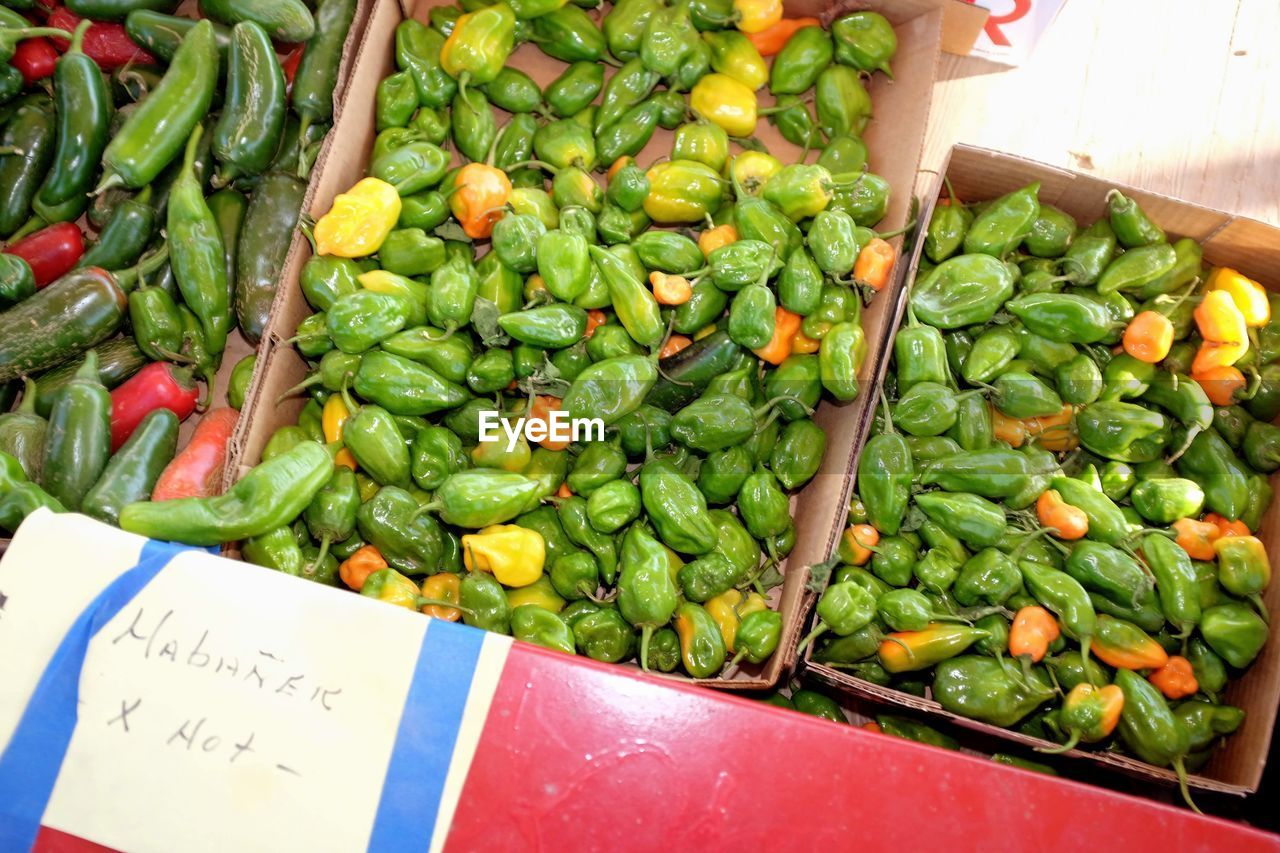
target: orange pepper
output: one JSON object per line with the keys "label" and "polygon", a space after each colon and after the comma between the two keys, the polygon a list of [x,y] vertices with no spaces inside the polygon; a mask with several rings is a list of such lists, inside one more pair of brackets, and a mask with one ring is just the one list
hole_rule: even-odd
{"label": "orange pepper", "polygon": [[1125,644],[1109,644],[1105,636],[1096,633],[1092,639],[1091,651],[1098,659],[1113,667],[1134,670],[1161,669],[1168,661],[1168,655],[1158,643],[1135,626],[1129,625],[1127,631],[1115,639],[1123,639]]}
{"label": "orange pepper", "polygon": [[705,258],[714,250],[737,241],[738,235],[736,228],[731,224],[725,224],[704,231],[699,235],[698,245]]}
{"label": "orange pepper", "polygon": [[348,587],[358,592],[362,587],[369,575],[376,571],[389,568],[388,564],[379,551],[374,545],[368,544],[360,548],[339,565],[339,576]]}
{"label": "orange pepper", "polygon": [[562,399],[548,395],[539,395],[534,398],[527,417],[529,421],[543,421],[547,423],[547,431],[548,437],[538,442],[543,447],[549,450],[556,451],[566,449],[571,443],[567,440],[557,440],[550,438],[550,412],[561,409]]}
{"label": "orange pepper", "polygon": [[[333,394],[327,400],[322,411],[322,428],[326,442],[332,443],[341,441],[343,428],[350,415],[349,410],[341,395]],[[344,447],[335,456],[335,465],[342,465],[353,470],[357,470],[357,463],[352,453]]]}
{"label": "orange pepper", "polygon": [[666,358],[679,352],[692,344],[692,340],[686,336],[680,335],[671,335],[660,349],[659,358]]}
{"label": "orange pepper", "polygon": [[1217,526],[1207,521],[1200,521],[1190,518],[1182,518],[1171,524],[1177,535],[1175,540],[1193,560],[1212,561],[1217,557],[1212,543],[1222,536]]}
{"label": "orange pepper", "polygon": [[[460,577],[450,572],[441,572],[427,578],[421,585],[421,595],[427,599],[457,604],[460,597]],[[423,613],[434,618],[455,622],[461,618],[462,612],[456,608],[435,604],[424,604],[421,608]]]}
{"label": "orange pepper", "polygon": [[860,251],[854,266],[853,275],[856,280],[866,284],[876,291],[882,290],[888,283],[896,258],[896,252],[890,243],[878,237],[874,237]]}
{"label": "orange pepper", "polygon": [[851,526],[844,531],[839,548],[839,555],[841,560],[846,563],[859,566],[864,565],[871,559],[873,553],[870,549],[875,547],[880,540],[880,534],[874,527],[868,524],[860,524]]}
{"label": "orange pepper", "polygon": [[1067,403],[1057,414],[1047,416],[1028,418],[1022,421],[1026,437],[1039,438],[1039,443],[1043,448],[1056,452],[1070,451],[1076,448],[1080,442],[1074,426],[1075,408]]}
{"label": "orange pepper", "polygon": [[861,729],[878,734],[882,733],[882,730],[878,723],[874,721],[868,721],[860,726]]}
{"label": "orange pepper", "polygon": [[774,334],[769,343],[759,349],[753,350],[754,354],[762,360],[774,365],[780,365],[792,353],[792,343],[796,333],[800,328],[803,318],[779,306],[775,310],[775,327]]}
{"label": "orange pepper", "polygon": [[1148,676],[1148,680],[1159,689],[1167,699],[1176,700],[1194,695],[1198,689],[1198,683],[1191,664],[1187,659],[1181,656],[1170,656],[1166,664]]}
{"label": "orange pepper", "polygon": [[1037,514],[1042,526],[1051,529],[1059,539],[1076,540],[1084,537],[1088,530],[1088,518],[1084,511],[1065,502],[1058,491],[1050,489],[1040,495],[1036,503]]}
{"label": "orange pepper", "polygon": [[1232,405],[1236,400],[1236,393],[1247,386],[1247,382],[1242,372],[1234,366],[1223,365],[1198,373],[1192,373],[1192,379],[1200,384],[1206,395],[1214,405],[1223,407]]}
{"label": "orange pepper", "polygon": [[649,279],[655,299],[659,304],[671,306],[681,305],[689,301],[692,295],[692,288],[690,282],[682,276],[668,274],[655,270],[650,273]]}
{"label": "orange pepper", "polygon": [[993,406],[990,407],[994,438],[1007,443],[1012,447],[1019,447],[1025,442],[1027,435],[1026,424],[1021,420],[1009,417],[1001,412]]}
{"label": "orange pepper", "polygon": [[1208,513],[1201,517],[1201,521],[1214,525],[1218,529],[1219,537],[1232,536],[1249,536],[1251,532],[1245,523],[1239,520],[1229,521],[1224,517],[1216,513]]}
{"label": "orange pepper", "polygon": [[1049,645],[1060,636],[1060,628],[1056,619],[1048,610],[1039,606],[1027,606],[1018,610],[1011,625],[1009,635],[1009,651],[1014,657],[1028,656],[1032,662],[1038,662],[1044,658],[1048,651]]}
{"label": "orange pepper", "polygon": [[1152,364],[1158,363],[1168,355],[1174,339],[1174,329],[1171,321],[1164,314],[1149,310],[1137,314],[1129,323],[1124,333],[1123,340],[1124,351],[1137,360]]}
{"label": "orange pepper", "polygon": [[1257,282],[1230,268],[1222,267],[1213,269],[1205,284],[1208,291],[1221,291],[1227,293],[1236,307],[1243,316],[1248,327],[1258,328],[1267,325],[1270,319],[1270,306],[1266,290]]}
{"label": "orange pepper", "polygon": [[595,329],[607,322],[607,316],[603,311],[596,309],[592,309],[587,312],[588,319],[584,337],[590,339],[594,333]]}
{"label": "orange pepper", "polygon": [[505,172],[487,164],[474,162],[462,167],[455,178],[455,189],[449,198],[449,205],[454,215],[462,225],[466,234],[473,239],[484,239],[490,236],[494,225],[503,215],[503,208],[510,196],[512,187]]}
{"label": "orange pepper", "polygon": [[808,337],[804,335],[803,331],[797,331],[792,340],[792,353],[811,354],[820,350],[820,341]]}
{"label": "orange pepper", "polygon": [[628,165],[635,162],[633,157],[625,155],[615,159],[607,171],[606,176],[607,180],[611,181],[617,172]]}
{"label": "orange pepper", "polygon": [[746,35],[763,58],[776,55],[796,31],[805,27],[814,26],[821,26],[820,20],[813,17],[803,17],[790,19],[784,18],[766,29]]}

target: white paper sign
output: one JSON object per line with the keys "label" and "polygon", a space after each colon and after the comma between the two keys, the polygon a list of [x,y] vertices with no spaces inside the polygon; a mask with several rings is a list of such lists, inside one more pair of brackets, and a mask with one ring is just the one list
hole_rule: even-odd
{"label": "white paper sign", "polygon": [[[438,686],[443,702],[449,690],[458,695],[458,726],[440,735],[447,740],[437,786],[443,789],[446,771],[456,778],[439,803],[446,829],[510,641],[427,619],[413,612],[201,552],[182,552],[111,619],[89,644],[79,684],[78,720],[42,820],[44,825],[121,850],[363,850],[371,843],[378,814],[405,707],[434,625],[442,641],[459,633],[479,650],[477,672]],[[144,541],[81,517],[44,513],[28,519],[0,566],[0,649],[0,750],[7,747],[46,664],[74,619],[105,586],[136,563]],[[418,813],[419,849],[432,847],[432,813]],[[448,755],[460,727],[470,732],[457,740],[461,750]]]}
{"label": "white paper sign", "polygon": [[988,9],[991,14],[971,54],[1002,64],[1019,65],[1026,59],[1043,33],[1050,25],[1066,0],[964,0],[970,3]]}

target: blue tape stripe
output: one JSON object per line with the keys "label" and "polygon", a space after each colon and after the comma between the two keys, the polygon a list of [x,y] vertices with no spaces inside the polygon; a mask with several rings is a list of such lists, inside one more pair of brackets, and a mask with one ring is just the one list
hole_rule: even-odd
{"label": "blue tape stripe", "polygon": [[28,851],[35,841],[76,724],[80,676],[89,642],[181,551],[191,549],[169,543],[149,541],[142,547],[137,564],[116,578],[84,610],[69,629],[45,669],[0,760],[0,850]]}
{"label": "blue tape stripe", "polygon": [[369,844],[370,851],[427,851],[430,845],[434,818],[438,812],[442,791],[461,723],[472,679],[484,639],[484,631],[433,618],[429,621],[401,718]]}

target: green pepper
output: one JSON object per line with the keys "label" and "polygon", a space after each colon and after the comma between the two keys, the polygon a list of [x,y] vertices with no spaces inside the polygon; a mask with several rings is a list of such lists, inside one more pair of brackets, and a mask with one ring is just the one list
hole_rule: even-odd
{"label": "green pepper", "polygon": [[1251,664],[1266,641],[1268,630],[1265,622],[1252,610],[1244,604],[1232,602],[1205,609],[1200,620],[1200,633],[1213,651],[1234,668],[1243,669]]}
{"label": "green pepper", "polygon": [[1152,245],[1145,245],[1127,251],[1109,263],[1098,280],[1097,289],[1100,294],[1130,291],[1142,291],[1171,272],[1177,263],[1177,256],[1173,247],[1164,242]]}
{"label": "green pepper", "polygon": [[640,488],[645,510],[663,542],[678,552],[695,555],[705,554],[715,547],[718,532],[707,513],[705,498],[695,485],[669,462],[659,459],[654,459],[645,463],[640,472]]}
{"label": "green pepper", "polygon": [[895,54],[898,46],[897,36],[891,23],[880,13],[871,11],[858,11],[836,19],[831,25],[831,33],[835,41],[834,59],[838,62],[868,73],[880,70],[892,78],[889,62]]}
{"label": "green pepper", "polygon": [[216,84],[220,64],[212,22],[200,21],[187,32],[173,57],[163,80],[131,114],[106,148],[102,158],[104,174],[98,190],[122,185],[136,189],[151,183],[178,154],[200,121],[208,112]]}
{"label": "green pepper", "polygon": [[912,290],[910,303],[918,317],[926,323],[945,329],[956,328],[988,322],[1013,293],[1014,277],[1009,268],[998,259],[985,254],[965,254],[945,260],[917,282]]}
{"label": "green pepper", "polygon": [[309,440],[308,436],[300,427],[292,426],[283,426],[274,432],[264,447],[261,454],[262,462],[284,454],[302,442]]}
{"label": "green pepper", "polygon": [[[1149,461],[1158,457],[1171,436],[1169,421],[1160,413],[1130,403],[1102,400],[1084,407],[1076,414],[1076,425],[1082,445],[1088,450],[1104,458],[1133,463]],[[1202,460],[1198,451],[1193,458],[1198,463]],[[1204,432],[1197,439],[1204,438]]]}
{"label": "green pepper", "polygon": [[1176,463],[1179,474],[1198,483],[1204,491],[1206,508],[1231,520],[1239,519],[1248,508],[1250,485],[1249,476],[1244,467],[1227,444],[1215,430],[1208,429],[1197,434]]}
{"label": "green pepper", "polygon": [[383,78],[378,85],[375,97],[375,127],[380,132],[389,128],[403,128],[408,126],[419,105],[418,89],[413,78],[408,72],[399,72]]}
{"label": "green pepper", "polygon": [[829,65],[819,73],[814,84],[815,90],[815,103],[819,125],[828,138],[862,133],[873,114],[871,100],[857,70],[839,65]]}
{"label": "green pepper", "polygon": [[911,451],[903,437],[895,431],[893,423],[885,404],[885,426],[882,432],[868,441],[859,459],[857,480],[859,492],[865,505],[868,520],[881,533],[892,536],[897,534],[909,503],[914,471]]}
{"label": "green pepper", "polygon": [[1007,727],[1013,725],[1050,699],[1054,693],[1041,669],[1032,669],[1029,677],[1020,677],[1001,662],[990,658],[975,656],[962,656],[945,661],[937,667],[933,684],[933,697],[949,712],[995,725]]}
{"label": "green pepper", "polygon": [[601,578],[606,585],[612,585],[615,580],[618,562],[617,550],[613,537],[598,531],[590,524],[586,499],[574,496],[560,503],[559,508],[559,517],[565,534],[575,545],[587,549],[594,555],[599,566]]}
{"label": "green pepper", "polygon": [[600,62],[606,51],[605,37],[595,23],[580,7],[569,5],[536,17],[532,20],[533,28],[530,39],[547,55],[567,63],[583,61]]}
{"label": "green pepper", "polygon": [[593,528],[602,533],[613,533],[627,525],[639,515],[641,508],[641,496],[639,491],[629,480],[619,479],[605,483],[591,493],[587,500],[588,517]]}
{"label": "green pepper", "polygon": [[1113,330],[1114,324],[1110,315],[1103,305],[1095,301],[1076,295],[1063,293],[1036,293],[1021,296],[1008,302],[1005,307],[1022,321],[1030,331],[1053,341],[1082,344],[1092,343],[1102,340]]}
{"label": "green pepper", "polygon": [[980,253],[1001,258],[1014,249],[1031,231],[1040,214],[1040,205],[1038,201],[1039,182],[1035,182],[991,202],[974,220],[965,237],[963,250],[967,253]]}
{"label": "green pepper", "polygon": [[591,417],[600,418],[607,426],[616,422],[639,407],[657,379],[657,369],[652,358],[635,355],[624,355],[597,362],[583,370],[573,382],[563,398],[562,405],[572,418]]}
{"label": "green pepper", "polygon": [[1127,198],[1120,191],[1112,189],[1107,195],[1109,224],[1114,231],[1120,244],[1127,249],[1142,247],[1167,241],[1164,232],[1150,220],[1135,200]]}
{"label": "green pepper", "polygon": [[1045,258],[1057,258],[1063,256],[1073,243],[1078,227],[1074,218],[1068,213],[1050,205],[1042,204],[1038,214],[1022,243],[1027,252],[1036,257]]}
{"label": "green pepper", "polygon": [[297,517],[332,475],[333,463],[329,452],[315,442],[303,442],[286,453],[256,467],[221,496],[213,498],[185,498],[158,504],[139,502],[127,505],[120,511],[120,526],[127,531],[169,541],[180,541],[195,545],[211,546],[261,535]]}
{"label": "green pepper", "polygon": [[72,380],[61,388],[54,402],[44,443],[40,485],[54,499],[71,511],[78,511],[82,501],[104,470],[110,457],[110,419],[112,407],[110,395],[99,379],[97,351],[90,350]]}

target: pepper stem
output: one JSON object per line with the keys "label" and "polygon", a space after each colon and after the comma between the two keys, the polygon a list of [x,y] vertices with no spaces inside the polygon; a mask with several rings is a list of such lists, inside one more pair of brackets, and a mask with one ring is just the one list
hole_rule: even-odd
{"label": "pepper stem", "polygon": [[649,643],[654,629],[652,625],[645,625],[642,629],[641,646],[640,655],[641,667],[643,671],[648,672],[647,657]]}
{"label": "pepper stem", "polygon": [[320,373],[316,373],[294,386],[283,392],[278,396],[276,401],[277,405],[289,398],[299,395],[300,393],[322,381],[322,377]]}
{"label": "pepper stem", "polygon": [[828,631],[830,626],[823,622],[819,622],[819,625],[802,640],[798,646],[796,653],[798,659],[810,643]]}
{"label": "pepper stem", "polygon": [[1070,751],[1079,743],[1081,735],[1081,730],[1074,728],[1069,729],[1070,736],[1067,742],[1061,745],[1052,748],[1044,747],[1036,747],[1035,751],[1045,754],[1061,754]]}
{"label": "pepper stem", "polygon": [[306,576],[314,576],[319,566],[328,554],[331,542],[331,536],[327,534],[322,536],[320,548],[314,560],[302,570]]}

